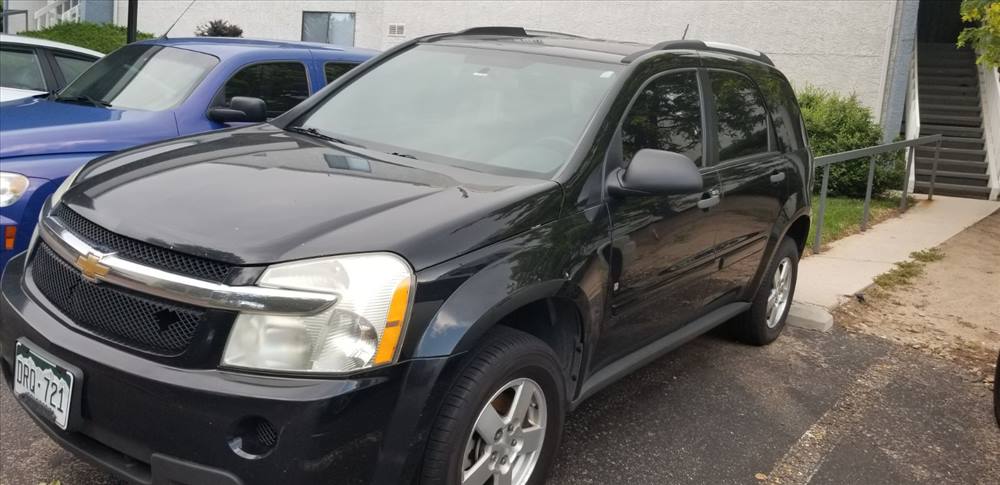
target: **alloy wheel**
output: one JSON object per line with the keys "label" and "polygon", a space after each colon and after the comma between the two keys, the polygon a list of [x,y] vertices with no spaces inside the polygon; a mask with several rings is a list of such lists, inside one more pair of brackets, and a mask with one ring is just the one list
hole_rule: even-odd
{"label": "alloy wheel", "polygon": [[489,399],[477,417],[474,428],[466,444],[463,465],[460,479],[463,485],[484,485],[492,479],[492,485],[524,485],[530,478],[541,454],[547,418],[547,412],[545,396],[540,386],[533,380],[526,378],[518,378],[507,383]]}
{"label": "alloy wheel", "polygon": [[789,297],[791,293],[791,282],[792,278],[793,264],[790,258],[785,257],[778,264],[772,279],[772,287],[767,302],[766,323],[768,328],[774,328],[780,321],[789,303]]}

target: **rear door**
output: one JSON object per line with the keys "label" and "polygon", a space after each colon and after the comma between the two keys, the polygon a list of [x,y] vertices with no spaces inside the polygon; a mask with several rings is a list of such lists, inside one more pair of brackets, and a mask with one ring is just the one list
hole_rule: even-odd
{"label": "rear door", "polygon": [[721,258],[718,278],[725,292],[719,303],[736,300],[753,277],[764,256],[768,240],[779,216],[782,202],[787,198],[789,162],[778,149],[769,112],[760,89],[750,77],[740,72],[715,68],[707,70],[708,101],[713,115],[709,156],[709,163],[720,179],[722,199],[714,218],[718,235],[717,249]]}
{"label": "rear door", "polygon": [[[613,245],[611,313],[598,344],[592,369],[596,370],[640,347],[679,328],[702,313],[711,290],[710,276],[716,271],[714,250],[715,230],[710,220],[712,209],[698,208],[699,200],[717,195],[718,185],[715,173],[704,173],[704,193],[676,196],[642,196],[608,199],[611,216]],[[702,166],[705,156],[705,116],[698,71],[694,68],[662,72],[648,80],[635,97],[609,150],[608,163],[614,166],[626,166],[638,150],[650,148],[682,153]]]}

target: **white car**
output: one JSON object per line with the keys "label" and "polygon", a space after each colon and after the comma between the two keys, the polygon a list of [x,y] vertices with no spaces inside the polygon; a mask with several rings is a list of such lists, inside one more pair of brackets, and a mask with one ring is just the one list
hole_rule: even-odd
{"label": "white car", "polygon": [[88,68],[92,63],[104,55],[99,52],[63,43],[21,36],[0,34],[0,102],[17,99],[59,90]]}

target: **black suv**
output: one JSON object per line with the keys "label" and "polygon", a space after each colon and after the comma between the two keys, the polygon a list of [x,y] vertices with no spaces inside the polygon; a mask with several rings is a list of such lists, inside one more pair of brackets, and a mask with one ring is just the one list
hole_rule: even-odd
{"label": "black suv", "polygon": [[11,261],[2,280],[2,369],[20,403],[57,442],[124,478],[141,483],[346,483],[511,484],[540,483],[553,462],[567,411],[615,380],[727,320],[749,344],[768,344],[781,333],[794,291],[797,265],[808,232],[811,162],[795,97],[786,79],[762,53],[733,46],[688,40],[641,46],[503,26],[423,37],[404,43],[361,66],[273,122],[155,143],[96,160],[69,178],[47,203],[30,250]]}

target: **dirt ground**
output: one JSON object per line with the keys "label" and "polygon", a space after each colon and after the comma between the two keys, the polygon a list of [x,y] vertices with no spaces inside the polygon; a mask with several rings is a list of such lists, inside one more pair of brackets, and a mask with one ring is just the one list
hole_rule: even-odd
{"label": "dirt ground", "polygon": [[887,288],[874,286],[864,293],[864,302],[853,301],[840,307],[836,313],[836,321],[849,331],[870,334],[958,363],[969,370],[971,380],[984,384],[987,389],[992,389],[994,375],[993,371],[1000,345],[1000,210],[947,241],[938,248],[943,259],[926,263],[922,274],[906,284]]}

